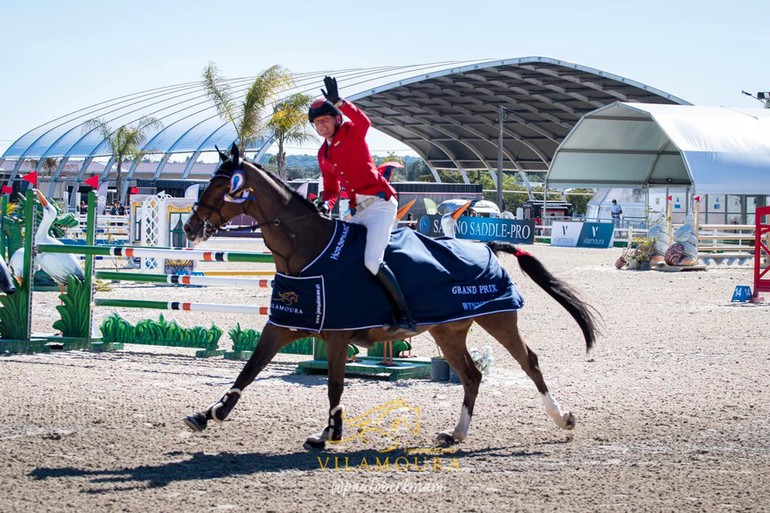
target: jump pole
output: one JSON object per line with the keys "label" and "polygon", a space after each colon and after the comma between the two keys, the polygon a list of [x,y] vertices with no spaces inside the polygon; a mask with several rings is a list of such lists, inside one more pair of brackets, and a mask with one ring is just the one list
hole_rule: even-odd
{"label": "jump pole", "polygon": [[157,258],[188,259],[204,261],[263,263],[270,263],[274,261],[271,253],[253,252],[211,251],[192,249],[154,248],[130,246],[73,245],[42,244],[37,247],[40,252],[53,253],[67,253],[85,255],[97,255],[115,257],[144,257]]}
{"label": "jump pole", "polygon": [[171,301],[169,302],[161,301],[139,300],[115,299],[103,299],[97,298],[95,301],[95,306],[105,306],[148,309],[203,312],[238,313],[256,315],[269,315],[269,307],[261,306],[230,304],[195,303]]}
{"label": "jump pole", "polygon": [[219,277],[242,276],[274,276],[277,271],[253,270],[215,270],[211,271],[207,270],[208,271],[198,271],[195,275],[210,277]]}
{"label": "jump pole", "polygon": [[120,281],[129,281],[172,284],[177,285],[225,286],[237,286],[253,288],[271,288],[273,280],[263,279],[228,277],[220,277],[189,275],[150,274],[142,273],[107,271],[96,271],[96,278],[101,279]]}

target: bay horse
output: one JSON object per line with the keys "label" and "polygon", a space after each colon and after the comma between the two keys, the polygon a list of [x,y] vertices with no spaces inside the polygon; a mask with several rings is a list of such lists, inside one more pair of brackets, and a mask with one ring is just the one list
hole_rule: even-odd
{"label": "bay horse", "polygon": [[[220,162],[184,226],[185,235],[193,242],[204,241],[234,217],[245,213],[257,221],[266,245],[273,255],[277,273],[295,277],[325,250],[333,235],[336,222],[321,215],[314,204],[295,192],[275,175],[254,163],[241,159],[237,146],[232,145],[229,155],[219,150]],[[323,339],[327,343],[328,363],[328,423],[320,433],[308,437],[304,445],[308,449],[324,448],[325,442],[342,440],[342,397],[348,344],[352,342],[361,347],[372,347],[375,342],[395,340],[398,334],[379,327],[357,330],[323,330],[319,332],[282,327],[268,322],[256,348],[228,392],[204,411],[188,415],[184,421],[193,431],[204,431],[209,420],[220,423],[228,417],[245,389],[274,357],[280,348],[298,339],[313,336]],[[572,412],[564,412],[549,391],[539,367],[537,355],[526,345],[517,328],[517,311],[505,311],[431,325],[418,325],[418,333],[429,332],[462,382],[464,394],[459,421],[455,428],[438,434],[438,442],[444,446],[463,441],[468,435],[481,377],[466,347],[466,337],[474,321],[504,346],[535,385],[541,395],[546,411],[558,427],[570,430],[576,425]],[[533,256],[508,243],[492,242],[486,244],[496,255],[498,251],[514,254],[524,272],[570,313],[581,329],[588,351],[595,342],[597,328],[593,310],[581,300],[570,286],[555,277]]]}

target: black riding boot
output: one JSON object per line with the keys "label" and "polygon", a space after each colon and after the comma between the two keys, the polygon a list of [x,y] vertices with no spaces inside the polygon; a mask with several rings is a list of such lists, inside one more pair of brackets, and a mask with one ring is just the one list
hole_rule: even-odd
{"label": "black riding boot", "polygon": [[416,333],[416,324],[407,305],[401,289],[395,276],[386,264],[382,263],[377,274],[375,276],[377,280],[383,288],[392,305],[394,315],[395,323],[390,329],[394,331],[402,331],[407,332],[402,336],[408,336]]}

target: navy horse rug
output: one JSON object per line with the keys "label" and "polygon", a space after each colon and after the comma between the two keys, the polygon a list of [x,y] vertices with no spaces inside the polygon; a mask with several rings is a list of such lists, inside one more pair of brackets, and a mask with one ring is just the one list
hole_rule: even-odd
{"label": "navy horse rug", "polygon": [[[407,228],[393,230],[384,259],[397,277],[413,316],[417,324],[437,324],[491,313],[520,310],[524,300],[487,245],[445,238],[433,239]],[[392,323],[392,307],[380,285],[363,264],[366,228],[337,220],[334,235],[325,250],[296,277],[279,274],[275,278],[268,322],[278,326],[316,331],[327,330],[348,330],[380,327]]]}

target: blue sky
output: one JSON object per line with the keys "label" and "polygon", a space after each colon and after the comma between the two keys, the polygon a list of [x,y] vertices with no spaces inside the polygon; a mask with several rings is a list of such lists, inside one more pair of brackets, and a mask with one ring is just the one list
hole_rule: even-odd
{"label": "blue sky", "polygon": [[[160,86],[199,80],[202,68],[212,60],[226,77],[250,76],[276,63],[296,72],[487,58],[499,59],[532,56],[554,57],[606,71],[645,83],[699,105],[761,107],[760,103],[739,93],[743,88],[751,92],[770,91],[770,68],[767,55],[770,41],[766,2],[689,0],[547,2],[395,0],[385,2],[345,1],[310,2],[198,1],[133,0],[128,2],[74,0],[65,2],[29,0],[3,5],[4,36],[0,44],[3,74],[0,83],[0,154],[17,138],[30,129],[56,117],[97,102]],[[374,151],[404,148],[385,136],[369,138]]]}

